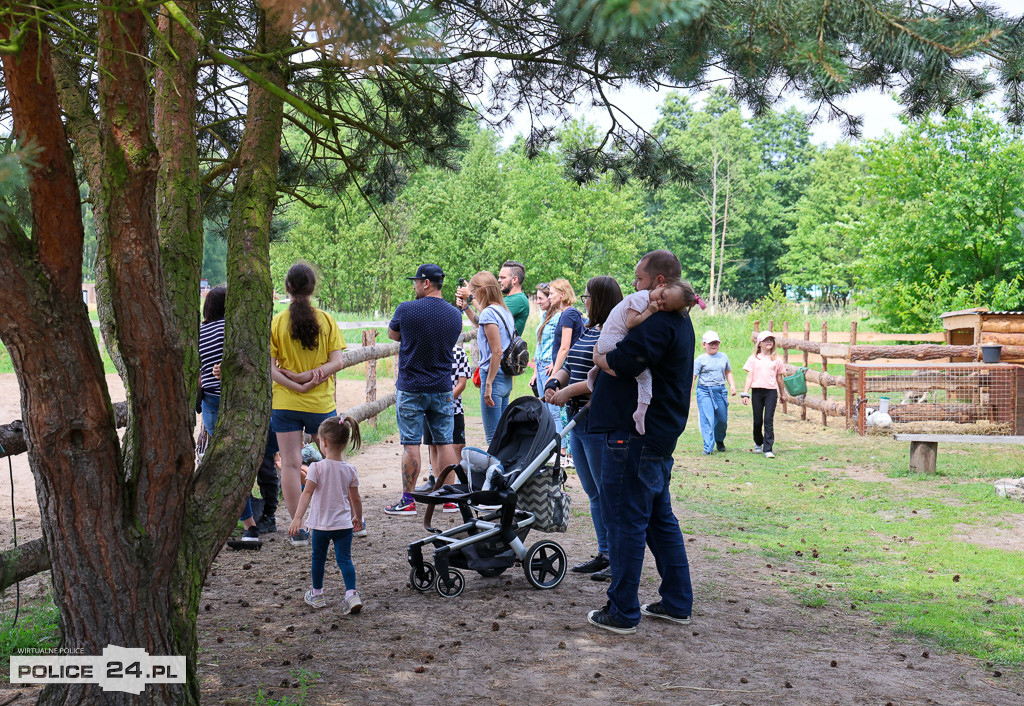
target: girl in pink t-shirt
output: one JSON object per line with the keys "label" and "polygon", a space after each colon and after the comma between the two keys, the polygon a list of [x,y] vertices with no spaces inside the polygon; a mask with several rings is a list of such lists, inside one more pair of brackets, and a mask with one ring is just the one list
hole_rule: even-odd
{"label": "girl in pink t-shirt", "polygon": [[764,331],[759,333],[754,353],[748,358],[742,369],[748,372],[744,391],[741,395],[744,406],[751,402],[753,406],[753,425],[754,453],[763,453],[766,458],[776,458],[773,452],[774,434],[774,415],[779,396],[783,391],[784,363],[777,356],[774,336],[771,331]]}
{"label": "girl in pink t-shirt", "polygon": [[363,605],[356,589],[356,578],[351,556],[351,545],[354,529],[361,529],[362,506],[356,469],[343,460],[346,448],[358,449],[361,441],[358,423],[351,417],[342,418],[335,416],[325,420],[319,425],[318,436],[324,459],[310,465],[307,472],[305,486],[288,533],[294,537],[302,528],[305,512],[309,508],[309,515],[306,525],[311,529],[312,558],[311,562],[312,588],[305,593],[305,603],[320,609],[326,606],[323,584],[328,547],[333,541],[337,565],[341,571],[346,590],[344,613],[358,613]]}

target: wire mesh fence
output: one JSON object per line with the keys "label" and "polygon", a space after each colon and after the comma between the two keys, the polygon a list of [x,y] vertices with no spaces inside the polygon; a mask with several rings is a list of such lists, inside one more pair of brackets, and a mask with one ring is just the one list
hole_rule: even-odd
{"label": "wire mesh fence", "polygon": [[[963,363],[887,363],[883,365],[848,364],[846,368],[848,424],[855,424],[861,435],[872,433],[942,433],[1000,435],[1021,434],[1024,423],[1021,394],[1024,369],[1019,366]],[[887,408],[888,417],[876,413]]]}

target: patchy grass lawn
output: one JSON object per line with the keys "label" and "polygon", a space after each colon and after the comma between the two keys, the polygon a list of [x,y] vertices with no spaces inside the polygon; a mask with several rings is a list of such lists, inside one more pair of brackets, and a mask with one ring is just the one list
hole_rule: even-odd
{"label": "patchy grass lawn", "polygon": [[751,445],[749,407],[731,405],[729,452],[708,457],[699,456],[699,432],[694,421],[681,440],[675,496],[694,512],[683,519],[684,531],[727,537],[745,549],[760,554],[776,579],[809,607],[865,611],[898,631],[927,638],[947,648],[1001,664],[1024,664],[1024,601],[1021,590],[1024,574],[1023,505],[996,496],[991,485],[996,478],[1024,475],[1024,460],[1016,447],[940,444],[936,475],[912,475],[908,469],[908,445],[883,436],[862,438],[844,430],[840,419],[835,430],[779,413],[776,417],[776,460],[746,452]]}

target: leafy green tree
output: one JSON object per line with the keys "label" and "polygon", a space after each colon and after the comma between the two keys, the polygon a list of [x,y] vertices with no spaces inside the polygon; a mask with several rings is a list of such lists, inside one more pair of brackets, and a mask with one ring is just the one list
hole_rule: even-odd
{"label": "leafy green tree", "polygon": [[655,126],[655,131],[665,135],[666,144],[675,149],[697,169],[697,177],[692,183],[663,187],[653,232],[664,237],[666,245],[687,261],[690,273],[699,267],[704,271],[695,280],[708,294],[709,304],[714,308],[736,280],[743,260],[737,256],[737,247],[751,227],[751,216],[763,190],[759,157],[752,133],[741,115],[738,103],[721,88],[715,88],[700,111],[691,111],[680,97],[673,97],[668,114]]}
{"label": "leafy green tree", "polygon": [[979,283],[989,290],[1024,273],[1024,249],[1014,209],[1024,202],[1024,146],[1015,131],[999,122],[991,109],[978,108],[969,113],[957,110],[943,119],[934,118],[907,125],[902,134],[871,142],[864,148],[866,174],[863,190],[863,212],[853,236],[863,239],[863,258],[859,273],[864,290],[860,300],[890,329],[916,331],[936,329],[938,315],[949,308],[949,302],[937,301],[926,307],[911,304],[926,290],[948,293]]}
{"label": "leafy green tree", "polygon": [[864,174],[863,160],[846,143],[841,143],[818,154],[811,168],[810,186],[795,206],[796,229],[784,242],[787,250],[779,261],[783,281],[804,296],[817,294],[827,303],[841,305],[847,302],[855,286],[857,264],[860,256],[861,240],[857,232],[860,215],[860,187]]}
{"label": "leafy green tree", "polygon": [[729,294],[738,299],[752,301],[767,294],[769,286],[778,280],[782,271],[778,260],[786,250],[784,242],[795,230],[797,221],[796,206],[808,187],[811,172],[810,166],[817,151],[811,143],[807,116],[793,107],[782,112],[768,111],[755,117],[749,122],[760,159],[759,180],[753,207],[754,217],[749,219],[749,226],[739,247],[743,274],[730,286]]}

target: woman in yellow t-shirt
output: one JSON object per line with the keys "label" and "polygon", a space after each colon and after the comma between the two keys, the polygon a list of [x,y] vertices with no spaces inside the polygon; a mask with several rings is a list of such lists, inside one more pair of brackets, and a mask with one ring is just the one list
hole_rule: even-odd
{"label": "woman in yellow t-shirt", "polygon": [[[334,318],[312,305],[310,300],[315,288],[315,273],[307,263],[298,262],[289,269],[285,283],[291,302],[288,309],[275,315],[272,322],[270,347],[273,390],[271,428],[276,434],[281,456],[281,486],[290,515],[294,519],[301,493],[301,473],[303,432],[315,436],[322,420],[336,415],[334,374],[343,367],[342,356],[346,346]],[[293,545],[306,545],[309,540],[308,530],[302,529],[290,539]]]}

